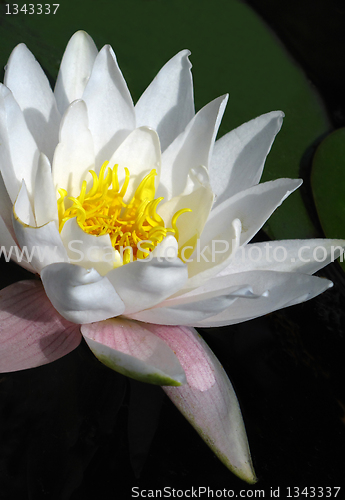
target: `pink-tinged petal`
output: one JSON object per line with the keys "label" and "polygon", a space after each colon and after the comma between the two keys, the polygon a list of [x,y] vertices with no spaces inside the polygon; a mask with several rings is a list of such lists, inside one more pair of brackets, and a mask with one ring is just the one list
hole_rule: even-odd
{"label": "pink-tinged petal", "polygon": [[100,321],[123,314],[125,308],[124,304],[107,278],[102,276],[94,269],[86,269],[80,266],[67,263],[61,262],[49,265],[42,270],[41,277],[47,295],[57,311],[68,320],[73,322],[82,324]]}
{"label": "pink-tinged petal", "polygon": [[138,127],[144,125],[154,128],[158,133],[161,142],[162,152],[183,131],[193,117],[194,113],[193,85],[191,71],[192,66],[188,58],[191,53],[187,50],[183,50],[176,55],[166,63],[140,98],[135,107],[137,122]]}
{"label": "pink-tinged petal", "polygon": [[168,385],[178,386],[186,382],[185,374],[177,357],[167,344],[147,329],[145,324],[119,318],[113,318],[102,322],[82,325],[81,332],[93,353],[104,364],[112,369],[137,380],[158,385]]}
{"label": "pink-tinged petal", "polygon": [[33,280],[15,283],[0,291],[0,372],[8,372],[31,368],[52,362],[66,355],[78,346],[82,338],[78,326],[69,322],[58,314],[47,297],[40,281]]}
{"label": "pink-tinged petal", "polygon": [[144,326],[164,341],[176,354],[186,374],[187,384],[180,387],[164,387],[163,389],[181,412],[199,433],[202,438],[225,465],[238,476],[249,483],[254,483],[256,479],[252,464],[246,433],[238,401],[232,386],[224,370],[211,350],[194,329],[179,326],[173,327],[149,324]]}

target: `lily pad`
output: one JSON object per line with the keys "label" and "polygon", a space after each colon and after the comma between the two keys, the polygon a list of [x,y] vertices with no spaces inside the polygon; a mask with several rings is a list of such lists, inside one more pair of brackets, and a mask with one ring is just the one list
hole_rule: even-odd
{"label": "lily pad", "polygon": [[[333,238],[345,238],[345,128],[341,128],[332,133],[325,138],[317,149],[313,160],[311,182],[314,199],[316,207],[322,227],[326,237]],[[345,262],[340,263],[345,271]]]}
{"label": "lily pad", "polygon": [[[283,110],[286,116],[282,131],[278,136],[267,161],[263,180],[275,179],[281,177],[299,177],[301,160],[310,146],[331,127],[321,101],[301,70],[295,63],[272,32],[250,8],[237,0],[172,0],[168,2],[160,0],[131,0],[124,2],[116,2],[85,0],[73,0],[61,4],[55,15],[26,15],[22,13],[15,15],[5,15],[5,4],[0,5],[2,21],[0,28],[0,65],[5,65],[12,48],[19,42],[27,43],[54,83],[64,48],[70,36],[80,28],[90,33],[99,47],[109,42],[114,48],[134,99],[137,99],[164,63],[182,48],[190,48],[192,56],[196,103],[197,110],[219,95],[230,92],[230,101],[221,126],[220,135],[260,114],[277,109]],[[297,190],[271,218],[266,227],[268,234],[273,238],[295,238],[316,236],[317,232],[310,220],[302,199],[301,190]]]}

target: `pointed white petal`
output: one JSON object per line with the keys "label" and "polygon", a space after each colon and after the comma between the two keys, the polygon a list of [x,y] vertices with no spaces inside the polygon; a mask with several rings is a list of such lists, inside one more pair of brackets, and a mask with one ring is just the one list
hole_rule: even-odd
{"label": "pointed white petal", "polygon": [[[253,272],[235,274],[231,275],[231,280],[238,283],[242,282],[251,283],[254,293],[262,296],[250,300],[244,297],[238,298],[235,304],[229,306],[230,307],[219,314],[196,323],[195,326],[206,327],[213,327],[234,324],[258,317],[291,305],[297,304],[311,299],[320,294],[332,286],[332,282],[325,279],[298,273],[286,273],[271,271],[251,271]],[[261,292],[266,289],[266,293]]]}
{"label": "pointed white petal", "polygon": [[187,267],[179,258],[173,259],[168,259],[150,258],[150,256],[146,259],[131,262],[109,272],[107,277],[114,287],[125,304],[126,308],[125,314],[129,314],[154,306],[179,290],[184,284],[188,277]]}
{"label": "pointed white petal", "polygon": [[137,120],[137,126],[145,125],[154,128],[158,133],[160,139],[162,151],[164,151],[168,146],[185,128],[192,119],[194,115],[193,85],[191,71],[191,64],[188,57],[191,53],[187,50],[183,50],[176,55],[166,63],[140,98],[135,107],[135,111]]}
{"label": "pointed white petal", "polygon": [[244,247],[239,248],[227,266],[216,277],[247,271],[261,270],[285,272],[297,272],[307,274],[312,274],[335,260],[343,253],[345,246],[345,240],[317,239],[309,239],[305,240],[286,240],[265,242],[249,244]]}
{"label": "pointed white petal", "polygon": [[24,224],[29,226],[36,227],[36,223],[34,215],[32,209],[26,186],[25,182],[23,181],[19,192],[16,200],[14,204],[13,209],[14,218],[20,220]]}
{"label": "pointed white petal", "polygon": [[8,136],[7,127],[6,121],[3,120],[3,114],[2,112],[3,108],[0,100],[0,170],[5,190],[8,194],[11,202],[13,204],[17,196],[20,189],[21,183],[16,176],[11,157],[10,152],[9,140]]}
{"label": "pointed white petal", "polygon": [[212,189],[216,196],[215,206],[219,204],[239,192],[259,183],[262,173],[266,157],[270,150],[275,137],[281,127],[284,115],[281,111],[275,111],[263,115],[248,122],[225,135],[216,142],[210,164],[210,177]]}
{"label": "pointed white petal", "polygon": [[55,152],[52,166],[54,183],[56,188],[63,188],[68,192],[68,196],[79,196],[83,180],[85,180],[89,170],[95,168],[95,156],[92,136],[88,126],[88,119],[86,106],[84,102],[80,100],[72,103],[68,108],[61,122],[60,135],[59,143]]}
{"label": "pointed white petal", "polygon": [[50,163],[47,157],[42,153],[40,154],[35,182],[34,199],[34,209],[37,226],[41,226],[51,221],[55,221],[58,228],[58,212],[57,207],[56,192],[54,187]]}
{"label": "pointed white petal", "polygon": [[158,385],[169,385],[178,386],[186,382],[185,375],[179,361],[173,351],[168,347],[166,343],[147,329],[146,325],[121,318],[113,318],[102,322],[82,325],[81,331],[91,350],[101,362],[112,369],[137,380]]}
{"label": "pointed white petal", "polygon": [[[3,174],[7,177],[14,174],[16,179],[21,183],[24,178],[30,197],[32,197],[39,153],[36,143],[28,129],[22,112],[9,89],[0,83],[0,124],[1,148],[7,148],[10,164],[6,163],[2,166]],[[9,169],[8,174],[3,171]]]}
{"label": "pointed white petal", "polygon": [[126,204],[131,200],[135,191],[145,176],[150,173],[152,169],[157,170],[156,187],[159,183],[161,168],[161,156],[159,140],[157,133],[153,130],[146,127],[142,127],[132,131],[111,157],[109,164],[111,168],[116,164],[119,164],[118,173],[118,178],[120,187],[125,179],[125,173],[124,168],[127,167],[130,174],[130,179],[124,200]]}
{"label": "pointed white petal", "polygon": [[90,78],[87,84],[82,98],[86,103],[88,111],[90,129],[93,137],[96,156],[96,162],[99,169],[105,161],[109,161],[113,153],[130,132],[135,128],[135,115],[134,108],[130,94],[125,81],[117,63],[115,55],[110,46],[104,46],[96,58]]}
{"label": "pointed white petal", "polygon": [[106,277],[103,277],[93,269],[86,269],[76,265],[65,263],[55,263],[44,268],[41,273],[41,278],[48,297],[57,311],[65,318],[71,322],[85,324],[100,321],[123,314],[125,308],[122,301]]}
{"label": "pointed white petal", "polygon": [[62,116],[70,103],[81,98],[92,71],[94,62],[98,53],[97,47],[90,36],[84,31],[80,30],[73,35],[69,41],[62,59],[55,87],[54,92],[59,110]]}
{"label": "pointed white petal", "polygon": [[293,304],[308,300],[321,293],[333,284],[327,280],[308,275],[289,272],[265,271],[255,271],[241,272],[220,276],[218,275],[209,280],[200,287],[183,294],[167,299],[151,309],[130,315],[131,319],[158,324],[182,324],[192,326],[221,326],[236,323],[257,317]]}
{"label": "pointed white petal", "polygon": [[203,286],[180,295],[169,298],[151,309],[146,310],[130,315],[132,319],[156,324],[175,325],[187,325],[192,326],[205,319],[214,316],[227,308],[239,298],[244,296],[250,298],[258,297],[253,292],[251,287],[243,283],[232,282],[231,278],[227,277],[209,279]]}
{"label": "pointed white petal", "polygon": [[187,383],[180,387],[164,387],[165,392],[202,438],[223,463],[236,475],[249,483],[255,483],[256,479],[252,464],[246,433],[238,401],[230,381],[221,365],[211,350],[195,330],[184,327],[167,327],[159,325],[146,325],[152,332],[166,342],[169,347],[176,353],[186,374]]}
{"label": "pointed white petal", "polygon": [[219,236],[224,230],[226,224],[230,225],[233,220],[237,218],[241,221],[242,229],[240,244],[243,245],[251,239],[263,225],[277,207],[294,191],[301,185],[302,181],[297,179],[279,179],[257,185],[239,193],[221,204],[211,211],[210,216],[205,226],[201,239],[201,245],[202,247],[210,241],[220,239]]}
{"label": "pointed white petal", "polygon": [[162,165],[161,184],[157,194],[163,196],[169,198],[180,195],[184,190],[190,169],[202,165],[208,167],[210,158],[212,154],[215,139],[223,113],[225,109],[227,98],[223,96],[216,99],[202,108],[189,123],[186,128],[173,142],[164,152],[162,156]]}
{"label": "pointed white petal", "polygon": [[4,80],[5,85],[10,89],[24,114],[27,125],[37,144],[40,151],[46,154],[51,161],[58,138],[58,130],[60,118],[55,99],[48,80],[42,69],[33,55],[24,44],[19,44],[12,52],[6,68]]}

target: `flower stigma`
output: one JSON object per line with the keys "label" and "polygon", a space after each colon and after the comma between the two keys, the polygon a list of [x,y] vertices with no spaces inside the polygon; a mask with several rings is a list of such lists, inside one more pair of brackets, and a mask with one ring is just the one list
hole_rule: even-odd
{"label": "flower stigma", "polygon": [[[69,197],[65,189],[57,189],[61,197],[57,200],[59,220],[59,229],[60,233],[67,220],[75,218],[80,228],[86,233],[97,236],[109,234],[113,248],[123,256],[123,264],[127,264],[132,260],[145,259],[168,234],[172,234],[178,242],[179,235],[176,223],[179,216],[186,212],[192,212],[189,208],[178,210],[171,219],[171,227],[165,227],[165,222],[157,213],[158,204],[165,198],[162,197],[155,199],[155,177],[157,173],[155,169],[143,178],[129,203],[125,203],[123,199],[129,186],[130,174],[128,168],[124,168],[125,174],[125,179],[120,189],[118,178],[118,163],[112,168],[108,167],[109,162],[105,161],[102,166],[98,177],[94,170],[89,171],[92,177],[92,187],[87,191],[87,180],[83,181],[79,197]],[[73,203],[69,208],[65,208],[65,197]]]}

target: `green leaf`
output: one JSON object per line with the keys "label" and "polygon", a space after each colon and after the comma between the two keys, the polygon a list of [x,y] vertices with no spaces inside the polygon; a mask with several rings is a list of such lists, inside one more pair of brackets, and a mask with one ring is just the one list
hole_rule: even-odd
{"label": "green leaf", "polygon": [[[0,28],[0,64],[5,64],[13,47],[20,42],[26,42],[54,83],[64,48],[71,35],[79,29],[84,29],[93,37],[99,48],[107,42],[113,46],[135,102],[165,62],[184,47],[192,50],[192,57],[196,104],[197,109],[221,94],[230,92],[230,100],[220,131],[221,135],[244,122],[269,111],[280,109],[286,113],[285,122],[268,158],[263,180],[275,179],[281,177],[299,177],[300,162],[312,144],[330,128],[326,113],[319,98],[302,71],[289,56],[279,41],[257,15],[247,6],[236,0],[131,0],[120,2],[110,2],[106,0],[73,0],[61,4],[55,15],[24,15],[5,15],[5,4],[0,5],[2,21]],[[300,189],[289,198],[270,219],[266,227],[271,238],[284,238],[311,237],[317,235],[303,202]]]}
{"label": "green leaf", "polygon": [[[313,160],[311,180],[312,190],[316,207],[322,227],[326,237],[333,238],[345,238],[345,128],[342,128],[332,133],[325,138],[317,149]],[[341,263],[342,266],[345,271],[345,263]]]}

